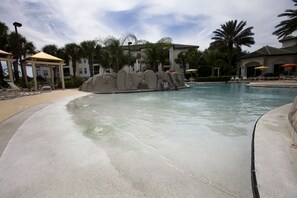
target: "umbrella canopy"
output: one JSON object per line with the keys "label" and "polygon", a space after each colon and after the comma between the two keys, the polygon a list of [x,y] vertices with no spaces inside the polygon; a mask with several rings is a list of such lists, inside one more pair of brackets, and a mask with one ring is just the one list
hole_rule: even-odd
{"label": "umbrella canopy", "polygon": [[197,72],[197,69],[189,69],[187,70],[185,71],[187,72]]}
{"label": "umbrella canopy", "polygon": [[268,66],[259,66],[254,68],[255,69],[260,69],[261,70],[269,68]]}
{"label": "umbrella canopy", "polygon": [[284,64],[280,67],[297,67],[297,64],[294,64],[290,63],[288,64]]}

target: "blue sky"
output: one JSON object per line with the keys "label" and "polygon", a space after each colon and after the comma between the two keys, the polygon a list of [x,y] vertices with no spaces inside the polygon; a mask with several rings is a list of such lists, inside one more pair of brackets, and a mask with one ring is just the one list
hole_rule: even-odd
{"label": "blue sky", "polygon": [[102,39],[108,36],[112,36],[119,38],[123,35],[129,32],[134,33],[138,39],[143,39],[151,42],[155,42],[162,38],[168,36],[172,38],[174,43],[199,45],[201,50],[206,49],[211,41],[212,32],[220,27],[220,25],[230,20],[242,20],[247,21],[247,26],[253,26],[254,38],[257,43],[250,48],[244,48],[245,50],[252,51],[266,45],[281,47],[276,36],[272,35],[274,28],[282,19],[276,16],[285,10],[294,7],[292,0],[179,0],[95,0],[77,0],[73,1],[69,0],[1,0],[0,9],[0,21],[5,22],[8,27],[13,30],[13,22],[16,21],[24,24],[19,30],[26,38],[34,43],[39,51],[45,44],[55,44],[60,47],[71,42],[79,43],[84,40],[98,39]]}

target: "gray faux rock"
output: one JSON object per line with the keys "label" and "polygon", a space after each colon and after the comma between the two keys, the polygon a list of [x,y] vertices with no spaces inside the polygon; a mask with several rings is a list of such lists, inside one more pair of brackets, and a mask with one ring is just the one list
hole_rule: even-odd
{"label": "gray faux rock", "polygon": [[116,84],[117,90],[125,90],[127,89],[125,85],[125,82],[127,73],[126,71],[122,69],[123,70],[121,70],[117,73]]}
{"label": "gray faux rock", "polygon": [[157,87],[157,76],[153,71],[149,70],[148,70],[144,72],[144,77],[147,84],[150,90],[151,89],[156,89]]}
{"label": "gray faux rock", "polygon": [[126,74],[125,83],[125,88],[128,90],[132,90],[134,87],[132,75],[132,73],[128,73]]}
{"label": "gray faux rock", "polygon": [[93,83],[92,87],[93,87],[92,91],[94,92],[109,91],[113,91],[117,89],[116,86],[116,75],[107,73],[103,75],[97,75],[93,77]]}

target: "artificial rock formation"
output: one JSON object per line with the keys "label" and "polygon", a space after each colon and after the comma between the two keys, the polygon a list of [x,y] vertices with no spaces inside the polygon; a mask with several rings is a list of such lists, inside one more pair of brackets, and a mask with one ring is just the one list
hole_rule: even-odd
{"label": "artificial rock formation", "polygon": [[121,70],[117,73],[108,73],[95,75],[95,76],[90,78],[84,82],[80,89],[82,91],[97,93],[104,92],[124,91],[143,90],[160,90],[161,88],[160,86],[164,79],[168,81],[171,88],[182,86],[184,85],[184,80],[182,75],[176,72],[171,73],[169,72],[161,72],[157,73],[157,74],[150,70],[143,72],[134,73],[136,72],[128,73],[124,70]]}

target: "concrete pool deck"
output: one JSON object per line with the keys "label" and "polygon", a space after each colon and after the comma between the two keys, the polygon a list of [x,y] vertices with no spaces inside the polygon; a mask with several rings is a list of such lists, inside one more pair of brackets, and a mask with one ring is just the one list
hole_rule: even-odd
{"label": "concrete pool deck", "polygon": [[250,82],[248,85],[248,86],[253,87],[268,87],[285,88],[297,88],[297,81],[293,80],[278,80],[276,81],[262,81]]}
{"label": "concrete pool deck", "polygon": [[293,142],[290,132],[289,132],[290,124],[288,120],[288,113],[292,104],[288,104],[270,111],[262,116],[258,121],[255,127],[254,136],[254,165],[257,185],[255,183],[254,190],[258,191],[260,197],[281,198],[281,197],[296,198],[297,194],[297,146]]}
{"label": "concrete pool deck", "polygon": [[[66,94],[58,100],[51,100],[25,108],[26,110],[13,116],[0,123],[1,137],[4,130],[9,130],[5,145],[0,141],[3,150],[3,154],[0,158],[0,197],[46,197],[50,196],[69,197],[73,196],[82,197],[87,197],[99,193],[104,197],[109,197],[111,192],[114,197],[145,197],[142,193],[136,190],[121,178],[116,171],[109,168],[112,164],[108,160],[108,156],[105,155],[104,150],[94,144],[88,139],[84,138],[73,125],[66,124],[65,127],[63,120],[71,119],[69,115],[65,113],[65,105],[72,99],[89,94],[77,91],[70,96]],[[255,155],[256,173],[259,192],[261,197],[296,197],[297,183],[296,159],[297,155],[295,147],[291,145],[289,136],[287,133],[287,115],[290,105],[285,105],[284,107],[278,108],[264,115],[258,122],[255,134]],[[217,197],[233,197],[222,192],[217,192]],[[106,181],[110,182],[110,175],[115,179],[115,183],[106,183]],[[104,191],[99,191],[98,186],[106,188]],[[208,194],[203,194],[205,198]],[[21,103],[15,103],[16,106]],[[101,194],[105,191],[107,194]]]}

